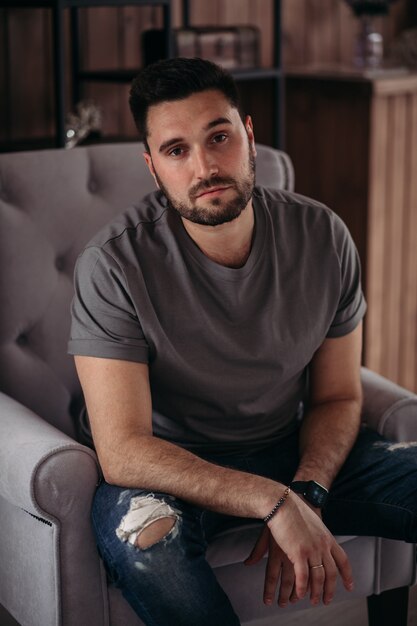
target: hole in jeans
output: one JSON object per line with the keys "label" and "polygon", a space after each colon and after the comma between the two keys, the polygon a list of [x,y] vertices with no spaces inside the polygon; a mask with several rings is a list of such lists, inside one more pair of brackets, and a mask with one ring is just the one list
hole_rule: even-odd
{"label": "hole in jeans", "polygon": [[146,549],[165,538],[171,531],[174,527],[179,517],[178,513],[168,504],[163,500],[155,498],[153,494],[149,494],[145,496],[139,496],[132,498],[128,512],[122,519],[116,533],[119,539],[141,549]]}

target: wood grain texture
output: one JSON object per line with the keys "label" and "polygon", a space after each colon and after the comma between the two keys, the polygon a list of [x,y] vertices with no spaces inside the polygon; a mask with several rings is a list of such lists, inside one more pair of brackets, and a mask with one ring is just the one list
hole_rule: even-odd
{"label": "wood grain texture", "polygon": [[405,96],[401,95],[388,97],[388,142],[385,148],[388,152],[386,175],[386,193],[387,197],[386,212],[387,227],[385,233],[384,245],[385,249],[384,267],[385,281],[385,296],[383,306],[384,335],[379,339],[383,341],[382,366],[387,377],[399,383],[400,353],[400,342],[401,326],[401,303],[403,274],[402,269],[403,234],[404,194],[404,176],[406,156],[405,151],[406,128],[405,121]]}
{"label": "wood grain texture", "polygon": [[307,24],[307,14],[305,0],[293,0],[289,2],[286,0],[282,1],[283,49],[283,61],[285,68],[294,65],[302,65],[308,62],[306,55],[306,50],[307,30],[309,27]]}
{"label": "wood grain texture", "polygon": [[417,93],[407,96],[406,107],[406,152],[407,156],[404,171],[404,218],[403,273],[401,307],[402,312],[400,346],[401,359],[400,363],[399,378],[404,386],[411,389],[417,389],[417,148]]}
{"label": "wood grain texture", "polygon": [[333,60],[338,59],[338,42],[340,38],[339,31],[339,3],[332,0],[308,0],[306,7],[306,21],[308,25],[306,43],[306,57],[313,63]]}
{"label": "wood grain texture", "polygon": [[314,77],[291,77],[287,78],[287,150],[293,160],[296,174],[296,191],[314,198],[326,204],[335,210],[347,224],[354,238],[362,259],[366,260],[366,214],[368,171],[364,163],[367,157],[369,134],[369,86],[362,83],[347,83],[338,80],[314,79]]}
{"label": "wood grain texture", "polygon": [[[83,37],[81,43],[81,56],[84,68],[88,70],[115,69],[123,66],[123,45],[120,20],[122,9],[114,7],[106,8],[88,8],[82,11],[81,19],[83,20]],[[119,135],[122,124],[122,94],[118,86],[112,84],[88,82],[84,84],[82,89],[83,99],[91,100],[98,103],[102,110],[103,126],[103,133],[109,135]]]}
{"label": "wood grain texture", "polygon": [[[50,17],[47,10],[11,9],[2,12],[3,20],[0,25],[0,94],[2,105],[0,140],[9,134],[10,138],[31,137],[53,134],[53,119]],[[351,62],[353,42],[358,24],[342,0],[282,0],[283,44],[283,58],[286,66],[317,61]],[[161,24],[161,9],[147,7],[90,8],[81,12],[83,64],[91,68],[133,68],[140,65],[142,60],[140,40],[143,29]],[[261,32],[261,66],[271,66],[273,45],[272,16],[272,0],[267,0],[191,0],[191,21],[194,25],[245,23],[257,25]],[[131,126],[125,102],[126,87],[118,85],[90,85],[86,86],[84,95],[95,99],[104,111],[106,133],[119,135]],[[407,16],[411,15],[408,0],[399,0],[393,7],[389,18],[378,21],[387,39],[387,48],[392,39],[407,23]],[[182,0],[172,0],[172,10],[175,26],[181,25]],[[4,110],[13,112],[12,120],[6,120]],[[269,90],[268,86],[259,102],[264,102]],[[31,107],[27,106],[29,92]]]}
{"label": "wood grain texture", "polygon": [[372,100],[371,107],[371,133],[370,138],[369,167],[370,177],[369,188],[368,233],[372,233],[372,244],[368,248],[367,262],[364,270],[367,280],[367,292],[368,310],[365,323],[365,363],[372,369],[378,372],[382,371],[382,357],[383,343],[380,339],[384,336],[383,313],[385,294],[384,265],[385,251],[384,244],[387,227],[386,222],[386,204],[387,200],[385,184],[387,166],[388,120],[388,103],[386,97]]}
{"label": "wood grain texture", "polygon": [[417,91],[417,82],[413,76],[397,79],[398,89],[396,94],[394,78],[374,80],[333,75],[326,77],[311,71],[304,73],[298,71],[287,78],[287,149],[294,162],[296,175],[296,190],[326,203],[342,217],[356,242],[362,263],[364,288],[368,306],[365,322],[365,338],[364,361],[367,366],[413,391],[417,391]]}
{"label": "wood grain texture", "polygon": [[227,2],[222,2],[218,3],[218,21],[224,25],[245,24],[249,23],[249,4],[247,0],[227,0]]}
{"label": "wood grain texture", "polygon": [[209,24],[221,24],[220,17],[220,0],[211,0],[210,2],[206,0],[193,0],[190,4],[190,20],[192,25],[199,26],[203,26]]}
{"label": "wood grain texture", "polygon": [[343,2],[338,2],[339,10],[338,14],[339,30],[339,36],[337,61],[343,64],[351,65],[354,55],[354,45],[355,39],[358,29],[358,23],[349,7]]}
{"label": "wood grain texture", "polygon": [[259,28],[261,40],[260,61],[261,67],[270,67],[273,63],[274,38],[273,37],[273,4],[269,1],[261,3],[262,2],[257,2],[249,1],[248,6],[248,24],[253,25]]}
{"label": "wood grain texture", "polygon": [[[50,98],[50,57],[45,45],[50,43],[48,32],[49,19],[46,10],[40,9],[29,11],[22,9],[9,9],[7,26],[9,47],[8,55],[10,84],[6,86],[7,95],[10,99],[10,134],[12,138],[21,138],[27,136],[39,137],[52,132],[53,104]],[[28,55],[28,46],[29,42],[32,48]]]}
{"label": "wood grain texture", "polygon": [[160,27],[162,23],[162,18],[161,11],[156,11],[150,7],[142,7],[140,13],[136,7],[129,6],[120,9],[121,15],[121,31],[120,35],[121,45],[121,66],[127,69],[136,69],[142,66],[143,62],[142,45],[142,35],[144,31],[153,28]]}
{"label": "wood grain texture", "polygon": [[6,86],[10,81],[9,72],[10,66],[8,60],[9,49],[8,34],[8,11],[5,9],[0,9],[0,40],[3,50],[3,54],[0,54],[0,131],[0,141],[6,141],[10,139],[10,100],[6,91]]}

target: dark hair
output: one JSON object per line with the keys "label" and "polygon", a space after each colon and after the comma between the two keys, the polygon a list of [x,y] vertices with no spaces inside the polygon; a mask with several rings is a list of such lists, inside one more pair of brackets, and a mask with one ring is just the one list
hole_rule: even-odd
{"label": "dark hair", "polygon": [[140,137],[148,150],[147,139],[148,134],[147,123],[147,115],[149,107],[162,102],[180,100],[196,93],[211,89],[216,89],[224,95],[231,105],[240,111],[238,91],[233,77],[221,67],[207,60],[199,58],[174,58],[156,62],[143,68],[133,81],[130,92],[129,105]]}

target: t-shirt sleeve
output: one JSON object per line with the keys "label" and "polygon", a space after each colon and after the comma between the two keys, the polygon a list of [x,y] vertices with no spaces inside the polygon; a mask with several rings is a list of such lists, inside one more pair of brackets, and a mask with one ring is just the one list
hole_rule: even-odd
{"label": "t-shirt sleeve", "polygon": [[346,226],[338,216],[334,214],[334,240],[336,248],[336,253],[339,260],[340,274],[340,294],[337,309],[327,335],[334,338],[345,335],[353,331],[365,315],[367,307],[361,285],[361,269],[359,256],[356,247],[350,234]]}
{"label": "t-shirt sleeve", "polygon": [[90,356],[119,359],[147,363],[149,359],[149,349],[133,304],[128,292],[124,275],[116,261],[109,255],[99,248],[90,247],[85,250],[77,260],[74,277],[75,292],[71,309],[72,318],[68,352],[74,355]]}

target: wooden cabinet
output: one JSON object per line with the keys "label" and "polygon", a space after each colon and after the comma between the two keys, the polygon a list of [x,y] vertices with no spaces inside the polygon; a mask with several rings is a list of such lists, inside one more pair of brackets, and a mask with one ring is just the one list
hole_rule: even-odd
{"label": "wooden cabinet", "polygon": [[296,190],[325,203],[338,213],[348,225],[358,247],[362,263],[363,280],[368,306],[365,324],[364,362],[368,367],[417,392],[417,75],[398,72],[354,72],[324,67],[298,69],[288,73],[286,84],[286,148],[294,162],[296,175]]}

